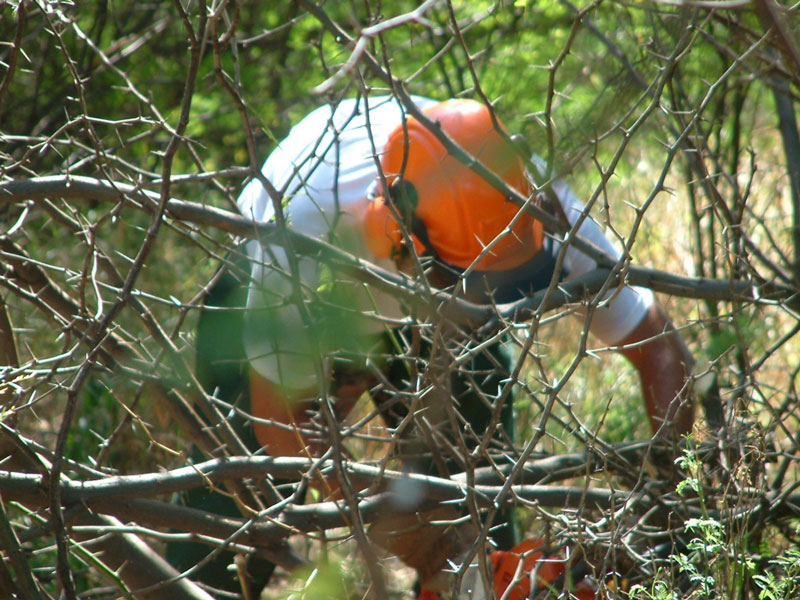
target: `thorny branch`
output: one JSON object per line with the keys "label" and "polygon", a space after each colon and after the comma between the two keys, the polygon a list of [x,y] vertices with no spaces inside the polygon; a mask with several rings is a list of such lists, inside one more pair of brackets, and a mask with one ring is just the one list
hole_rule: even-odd
{"label": "thorny branch", "polygon": [[[778,283],[711,279],[683,276],[646,267],[630,266],[627,271],[627,281],[632,285],[647,287],[666,294],[697,299],[724,300],[773,304],[783,302],[792,307],[796,292]],[[53,176],[49,177],[0,183],[0,199],[8,203],[57,197],[84,202],[94,200],[131,202],[133,207],[150,212],[154,210],[155,193],[122,183],[109,184],[100,180],[78,176]],[[386,271],[325,242],[293,231],[289,228],[287,232],[298,252],[310,255],[322,254],[328,259],[357,269],[356,276],[410,302],[418,302],[419,287],[412,279]],[[166,213],[179,221],[217,229],[237,236],[280,245],[282,233],[274,223],[257,223],[230,212],[176,199],[169,199],[165,206]],[[507,307],[480,307],[442,291],[437,291],[433,295],[440,301],[452,302],[456,307],[447,316],[451,321],[476,326],[498,315],[501,319],[524,318],[539,308],[540,293]],[[600,286],[606,283],[611,269],[598,268],[596,273],[580,282],[561,286],[564,292],[555,294],[544,309],[549,310],[598,291]],[[417,309],[424,310],[424,304]]]}

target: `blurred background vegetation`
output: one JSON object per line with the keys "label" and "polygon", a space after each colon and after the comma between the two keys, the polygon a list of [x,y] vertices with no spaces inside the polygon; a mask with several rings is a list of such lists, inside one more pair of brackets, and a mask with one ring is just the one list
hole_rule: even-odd
{"label": "blurred background vegetation", "polygon": [[[393,2],[121,1],[53,2],[41,1],[0,3],[0,183],[54,176],[86,176],[231,211],[242,184],[295,122],[321,103],[363,93],[392,93],[389,83],[434,98],[467,97],[491,101],[511,132],[517,130],[592,207],[592,214],[638,263],[677,275],[750,283],[755,295],[710,298],[701,284],[681,294],[658,294],[698,359],[698,389],[716,417],[711,425],[702,407],[690,449],[712,448],[713,459],[689,449],[679,477],[691,483],[690,503],[707,498],[709,525],[682,530],[695,544],[639,567],[639,587],[608,585],[609,597],[792,598],[798,589],[798,508],[788,501],[797,484],[798,418],[800,247],[800,142],[796,120],[800,82],[798,6],[771,0],[651,2],[542,0],[441,0],[367,40],[366,52],[382,74],[362,60],[343,72],[358,37],[367,27],[416,10],[418,2]],[[0,204],[0,288],[14,336],[4,335],[5,366],[0,367],[7,471],[27,471],[19,448],[75,479],[153,472],[186,464],[191,437],[149,385],[189,391],[195,329],[204,292],[236,240],[222,230],[166,217],[150,243],[151,216],[126,202],[53,197],[15,197]],[[592,340],[588,355],[575,354],[583,323],[548,313],[522,375],[516,401],[519,442],[531,439],[546,390],[569,377],[536,452],[557,454],[650,437],[635,373]],[[20,553],[4,538],[4,571],[18,593],[25,568],[41,594],[71,593],[57,572],[59,526],[51,506],[32,506],[4,491],[4,519]],[[629,540],[589,510],[582,533],[573,513],[533,508],[520,512],[525,529],[596,544],[598,571],[615,568],[615,544]],[[362,597],[369,582],[345,530],[332,557],[348,575],[339,581],[329,569],[305,588],[306,597]],[[98,557],[76,545],[67,552],[79,597],[116,597],[127,584],[100,568]],[[630,485],[629,478],[602,472],[572,482],[613,488]],[[528,332],[522,323],[508,346],[519,352]],[[390,581],[395,597],[410,597],[407,580]],[[320,547],[301,539],[298,551],[316,559]],[[143,536],[158,550],[166,539],[162,530]],[[758,517],[724,520],[723,515],[757,510]],[[364,442],[363,460],[382,452]]]}

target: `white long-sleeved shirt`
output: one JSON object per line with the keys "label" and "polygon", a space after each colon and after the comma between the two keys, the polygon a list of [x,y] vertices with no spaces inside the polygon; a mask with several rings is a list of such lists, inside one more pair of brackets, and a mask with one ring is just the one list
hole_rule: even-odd
{"label": "white long-sleeved shirt", "polygon": [[[368,205],[368,194],[378,178],[377,159],[390,134],[403,120],[403,110],[397,99],[387,96],[344,100],[335,107],[326,105],[316,109],[295,125],[264,163],[261,173],[284,197],[284,214],[291,228],[299,232],[328,241],[389,271],[398,270],[393,261],[376,257],[370,253],[364,241],[361,219]],[[250,363],[260,375],[289,389],[306,389],[314,384],[318,373],[313,354],[318,348],[308,317],[304,318],[296,304],[287,300],[293,290],[290,261],[282,247],[250,241],[247,250],[253,260],[252,281],[247,303],[245,345]],[[619,342],[641,322],[653,302],[653,294],[647,289],[624,287],[610,301],[594,311],[590,327],[592,333],[608,344]],[[354,336],[365,336],[382,332],[389,322],[403,316],[402,306],[396,299],[380,291],[336,277],[335,285],[344,287]],[[253,179],[244,188],[237,203],[243,215],[260,222],[274,218],[274,204],[258,179]],[[574,224],[583,212],[583,205],[564,181],[558,180],[552,186],[570,223]],[[325,276],[323,267],[311,257],[294,257],[301,281],[311,290],[316,290]],[[570,246],[566,250],[564,267],[568,280],[590,271],[597,265],[588,256]],[[577,233],[613,256],[620,255],[593,219],[585,218]],[[414,102],[423,109],[438,101],[414,96]]]}

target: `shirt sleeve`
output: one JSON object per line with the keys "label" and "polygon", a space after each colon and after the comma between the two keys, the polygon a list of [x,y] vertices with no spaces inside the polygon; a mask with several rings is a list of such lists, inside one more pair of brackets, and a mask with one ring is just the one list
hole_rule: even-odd
{"label": "shirt sleeve", "polygon": [[[654,295],[650,289],[625,285],[621,288],[609,290],[593,312],[590,327],[591,333],[608,345],[615,345],[628,336],[641,322],[647,314],[654,301]],[[578,229],[579,235],[616,259],[621,258],[621,251],[606,237],[598,223],[588,214]],[[575,224],[584,212],[583,204],[563,180],[556,180],[552,187],[571,226]],[[568,281],[594,270],[597,266],[595,261],[572,245],[566,249],[565,264],[569,272]]]}

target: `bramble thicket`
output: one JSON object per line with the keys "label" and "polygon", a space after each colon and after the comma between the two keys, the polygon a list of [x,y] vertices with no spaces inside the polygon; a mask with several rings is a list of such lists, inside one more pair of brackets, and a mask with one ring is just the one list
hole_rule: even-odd
{"label": "bramble thicket", "polygon": [[[413,577],[402,564],[374,547],[365,533],[375,516],[392,507],[391,486],[423,486],[432,502],[461,505],[469,519],[489,524],[501,508],[514,506],[521,531],[544,539],[597,583],[603,598],[659,599],[688,598],[791,599],[800,594],[800,408],[798,400],[800,361],[800,18],[797,5],[776,0],[593,1],[545,0],[311,1],[276,2],[176,0],[172,2],[20,0],[0,4],[0,450],[0,589],[3,598],[208,598],[191,569],[180,572],[163,559],[167,544],[180,541],[198,542],[197,568],[227,551],[234,597],[251,598],[245,563],[261,559],[279,565],[262,598],[412,598]],[[581,280],[537,294],[513,306],[476,306],[449,300],[447,291],[427,290],[413,277],[390,278],[342,253],[326,257],[414,307],[412,328],[422,336],[446,324],[451,332],[445,363],[418,361],[415,383],[401,395],[409,403],[425,391],[431,371],[447,369],[470,381],[463,357],[480,353],[486,339],[504,339],[516,367],[486,402],[514,394],[516,438],[495,462],[479,463],[472,447],[453,448],[465,471],[414,481],[396,458],[398,432],[382,421],[366,395],[346,421],[330,410],[321,428],[335,442],[321,459],[273,459],[250,450],[240,431],[248,415],[205,388],[195,365],[196,327],[206,294],[246,239],[288,240],[299,255],[330,251],[276,223],[256,228],[236,212],[236,195],[293,123],[321,103],[377,94],[472,98],[485,103],[549,165],[545,179],[565,177],[626,257]],[[624,281],[653,289],[694,354],[695,431],[674,449],[652,439],[635,374],[570,315]],[[175,499],[194,490],[213,490],[230,500],[234,512],[189,509]],[[305,483],[319,472],[360,491],[331,500]],[[332,285],[308,292],[324,299]]]}

